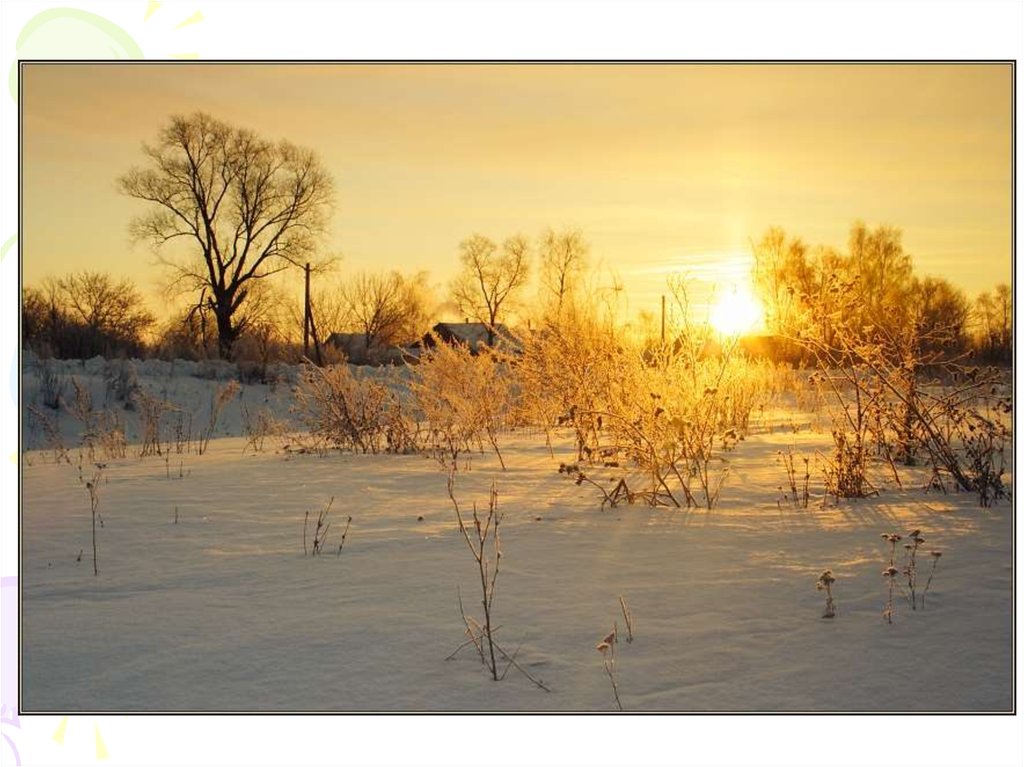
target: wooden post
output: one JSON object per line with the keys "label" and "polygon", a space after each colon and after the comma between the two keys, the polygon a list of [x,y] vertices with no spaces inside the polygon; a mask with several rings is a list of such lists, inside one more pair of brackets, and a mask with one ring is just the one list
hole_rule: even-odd
{"label": "wooden post", "polygon": [[664,347],[665,341],[665,329],[666,307],[666,299],[664,293],[661,296],[661,342]]}
{"label": "wooden post", "polygon": [[304,311],[304,324],[303,351],[304,357],[308,358],[309,354],[309,344],[311,320],[310,299],[310,265],[307,261],[305,265],[305,288]]}

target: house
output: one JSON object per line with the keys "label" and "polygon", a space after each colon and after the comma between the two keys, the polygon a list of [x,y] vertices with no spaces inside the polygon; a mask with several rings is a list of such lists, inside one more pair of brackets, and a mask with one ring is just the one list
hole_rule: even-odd
{"label": "house", "polygon": [[352,333],[342,333],[334,332],[327,339],[326,344],[345,355],[346,360],[352,364],[363,365],[401,364],[403,360],[403,352],[399,347],[374,343],[367,347],[365,334],[360,332]]}
{"label": "house", "polygon": [[[438,340],[450,344],[459,344],[467,346],[473,354],[477,353],[486,346],[491,346],[490,340],[492,336],[489,324],[478,322],[467,321],[460,323],[442,322],[435,325],[418,344],[424,348],[433,348]],[[494,348],[514,353],[521,352],[521,342],[503,323],[498,323],[493,326]]]}

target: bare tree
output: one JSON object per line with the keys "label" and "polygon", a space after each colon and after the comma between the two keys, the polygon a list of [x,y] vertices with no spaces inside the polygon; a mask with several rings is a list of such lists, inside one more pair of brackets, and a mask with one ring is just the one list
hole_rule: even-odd
{"label": "bare tree", "polygon": [[142,298],[132,281],[126,278],[116,281],[110,274],[88,271],[70,274],[58,280],[58,285],[65,300],[65,305],[71,316],[93,331],[106,333],[114,337],[135,340],[155,322],[153,315],[144,308]]}
{"label": "bare tree", "polygon": [[1013,333],[1012,324],[1012,292],[1006,283],[997,285],[993,292],[982,292],[975,301],[975,313],[979,328],[981,350],[991,361],[1011,361]]}
{"label": "bare tree", "polygon": [[23,303],[24,332],[26,343],[37,348],[47,347],[48,351],[60,357],[74,356],[83,357],[120,352],[136,354],[143,345],[144,335],[155,323],[154,317],[144,306],[143,299],[132,281],[126,278],[118,280],[106,273],[82,271],[59,278],[47,277],[35,288],[25,288]]}
{"label": "bare tree", "polygon": [[311,259],[317,239],[324,229],[332,202],[332,182],[314,152],[283,141],[275,143],[262,139],[249,130],[237,128],[198,111],[190,116],[174,116],[161,131],[156,145],[142,145],[148,167],[134,168],[118,179],[122,193],[153,204],[149,212],[133,220],[131,230],[136,239],[149,241],[157,248],[182,240],[189,244],[187,253],[161,259],[172,269],[174,285],[183,291],[197,293],[216,318],[220,355],[229,358],[236,339],[250,321],[246,301],[254,282]]}
{"label": "bare tree", "polygon": [[755,260],[754,280],[767,311],[769,328],[778,333],[791,332],[801,310],[800,296],[815,292],[812,290],[814,265],[808,262],[808,248],[799,238],[788,238],[782,228],[774,227],[767,231],[759,242],[751,245]]}
{"label": "bare tree", "polygon": [[570,299],[576,288],[580,277],[586,268],[589,246],[578,229],[556,232],[552,229],[548,229],[542,234],[540,242],[540,279],[545,289],[551,293],[556,317],[560,317],[566,301]]}
{"label": "bare tree", "polygon": [[429,291],[426,272],[422,272],[411,278],[407,277],[396,271],[384,273],[360,272],[344,284],[341,293],[343,304],[347,309],[350,322],[363,333],[366,347],[368,351],[375,346],[391,345],[415,339],[425,328],[429,315]]}
{"label": "bare tree", "polygon": [[899,228],[883,225],[870,231],[863,222],[857,221],[851,227],[849,238],[849,270],[859,283],[858,287],[865,300],[861,308],[861,324],[884,325],[894,329],[907,322],[911,308],[910,296],[913,286],[913,269],[911,256],[902,249],[902,232]]}
{"label": "bare tree", "polygon": [[518,235],[507,238],[502,245],[500,252],[493,241],[479,234],[475,234],[459,244],[462,269],[451,285],[451,296],[460,312],[485,324],[488,330],[488,343],[493,347],[495,339],[495,329],[502,311],[514,294],[524,286],[529,276],[529,246],[525,237]]}
{"label": "bare tree", "polygon": [[970,305],[964,293],[945,279],[928,276],[919,280],[915,278],[913,296],[920,329],[920,334],[925,347],[930,351],[943,351],[954,353],[962,351],[967,342],[967,327],[970,315]]}

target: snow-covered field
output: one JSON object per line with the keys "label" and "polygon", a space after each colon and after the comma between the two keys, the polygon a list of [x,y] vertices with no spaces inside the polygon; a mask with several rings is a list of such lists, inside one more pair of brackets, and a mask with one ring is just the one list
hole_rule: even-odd
{"label": "snow-covered field", "polygon": [[[446,660],[465,640],[458,591],[468,613],[479,615],[480,579],[447,497],[446,476],[433,459],[414,455],[296,454],[272,438],[256,453],[242,436],[242,404],[288,417],[289,379],[276,386],[246,385],[225,409],[207,452],[139,458],[137,443],[99,469],[76,447],[77,422],[62,412],[58,426],[68,457],[60,460],[26,410],[22,493],[22,703],[27,711],[611,711],[617,706],[597,643],[618,623],[614,672],[623,707],[629,711],[1010,711],[1013,705],[1012,505],[981,509],[973,496],[921,491],[927,474],[904,473],[902,491],[878,468],[879,497],[822,506],[820,471],[812,470],[810,508],[804,509],[779,496],[787,481],[778,450],[811,457],[831,444],[818,416],[793,409],[772,411],[727,457],[731,472],[714,511],[623,506],[602,509],[598,492],[558,474],[558,464],[574,457],[567,434],[548,451],[542,435],[523,430],[504,436],[505,472],[491,453],[477,455],[457,476],[455,493],[465,509],[475,500],[484,509],[492,480],[498,490],[503,552],[494,608],[498,639],[549,693],[512,668],[500,683],[489,678],[471,646]],[[883,621],[889,548],[881,534],[916,530],[924,536],[919,593],[932,566],[931,549],[943,551],[922,608],[897,593],[893,624]],[[196,377],[194,367],[152,362],[138,365],[141,384],[194,411],[196,428],[204,423],[218,380]],[[88,384],[95,407],[119,407],[107,394],[104,362],[62,363],[61,374]],[[325,556],[303,556],[304,523],[333,498]],[[92,567],[90,494],[86,485],[99,472],[98,577]],[[814,584],[825,567],[835,574],[836,619],[822,619],[825,598]],[[30,360],[23,388],[25,406],[40,407],[37,366]],[[632,613],[634,641],[626,642],[620,595]],[[137,440],[136,413],[123,411],[130,439]],[[340,556],[336,553],[348,517],[353,519]]]}

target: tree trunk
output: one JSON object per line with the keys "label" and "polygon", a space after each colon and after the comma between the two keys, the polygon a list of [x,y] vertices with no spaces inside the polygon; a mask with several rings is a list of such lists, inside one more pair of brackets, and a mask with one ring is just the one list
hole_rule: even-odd
{"label": "tree trunk", "polygon": [[214,311],[217,323],[219,355],[221,359],[230,360],[232,356],[233,347],[238,335],[237,329],[234,325],[232,315],[221,306],[215,304]]}

